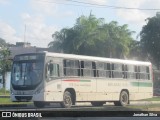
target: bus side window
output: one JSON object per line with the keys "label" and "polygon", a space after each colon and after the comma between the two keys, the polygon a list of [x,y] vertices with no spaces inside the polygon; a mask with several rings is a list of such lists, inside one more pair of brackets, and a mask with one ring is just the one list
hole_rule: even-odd
{"label": "bus side window", "polygon": [[112,63],[111,66],[111,75],[113,79],[114,77],[114,63]]}
{"label": "bus side window", "polygon": [[111,68],[110,63],[104,63],[104,69],[106,72],[106,78],[111,78]]}
{"label": "bus side window", "polygon": [[109,75],[107,68],[107,64],[103,62],[97,62],[97,69],[96,67],[97,71],[97,76],[102,78],[106,78],[107,77],[108,78],[109,77],[108,73]]}
{"label": "bus side window", "polygon": [[150,78],[149,67],[147,66],[140,66],[140,79],[147,80],[151,79]]}
{"label": "bus side window", "polygon": [[140,66],[135,66],[136,79],[140,79],[140,72],[139,74],[140,70]]}
{"label": "bus side window", "polygon": [[136,68],[137,70],[136,66],[129,64],[128,63],[127,72],[127,79],[136,79],[136,73],[137,75],[136,70],[137,72]]}
{"label": "bus side window", "polygon": [[149,66],[147,66],[146,69],[146,73],[149,73]]}
{"label": "bus side window", "polygon": [[81,72],[81,76],[83,76],[84,63],[84,61],[81,61],[80,64]]}
{"label": "bus side window", "polygon": [[59,65],[54,63],[49,63],[48,67],[49,77],[59,77]]}
{"label": "bus side window", "polygon": [[64,76],[75,76],[73,77],[77,76],[75,77],[80,76],[80,69],[79,60],[74,60],[66,59],[64,60],[63,61],[63,70]]}
{"label": "bus side window", "polygon": [[127,78],[126,72],[128,70],[126,69],[127,65],[122,64],[122,74],[124,79]]}
{"label": "bus side window", "polygon": [[80,66],[80,62],[81,61],[77,60],[77,66],[78,76],[81,76]]}
{"label": "bus side window", "polygon": [[150,80],[150,76],[149,67],[148,65],[146,68],[146,79]]}
{"label": "bus side window", "polygon": [[80,76],[80,69],[79,60],[73,60],[74,62],[74,66],[71,67],[71,70],[72,68],[74,72],[74,76]]}
{"label": "bus side window", "polygon": [[[113,76],[111,77],[116,78],[123,78],[122,71],[122,64],[118,63],[116,63],[111,65],[115,65],[114,66],[113,74],[112,73]],[[113,67],[113,66],[112,66],[112,67]]]}
{"label": "bus side window", "polygon": [[63,71],[65,77],[66,75],[66,60],[63,60]]}
{"label": "bus side window", "polygon": [[93,77],[92,64],[92,62],[90,61],[84,61],[84,67],[83,72],[83,76],[88,77]]}
{"label": "bus side window", "polygon": [[92,62],[92,67],[93,73],[93,77],[96,77],[97,76],[96,71],[96,63],[94,62]]}

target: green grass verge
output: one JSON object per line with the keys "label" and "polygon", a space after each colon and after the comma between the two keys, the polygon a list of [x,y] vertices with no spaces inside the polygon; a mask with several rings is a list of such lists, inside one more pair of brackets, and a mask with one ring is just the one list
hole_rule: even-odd
{"label": "green grass verge", "polygon": [[160,101],[160,97],[152,97],[154,98],[143,99],[139,101]]}
{"label": "green grass verge", "polygon": [[144,111],[149,110],[153,110],[154,112],[154,110],[158,111],[156,110],[160,111],[160,104],[145,104],[147,105],[142,105],[144,106],[140,105],[126,106],[126,108],[133,109],[134,110],[135,109],[139,109],[143,111],[144,109]]}
{"label": "green grass verge", "polygon": [[7,104],[32,104],[32,102],[12,102],[10,98],[0,98],[0,105]]}
{"label": "green grass verge", "polygon": [[1,88],[0,91],[0,95],[10,95],[10,92],[9,91],[4,89],[5,88]]}

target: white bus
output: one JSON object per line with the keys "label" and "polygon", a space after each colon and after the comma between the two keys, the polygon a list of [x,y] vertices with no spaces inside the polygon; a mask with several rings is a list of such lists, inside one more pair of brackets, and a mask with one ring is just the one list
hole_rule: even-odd
{"label": "white bus", "polygon": [[36,53],[24,54],[15,56],[13,63],[12,69],[11,80],[11,97],[12,101],[33,101],[36,107],[43,107],[47,104],[52,103],[60,103],[64,107],[68,108],[77,103],[75,102],[90,102],[94,106],[101,106],[107,102],[114,102],[114,104],[120,106],[124,106],[128,104],[132,100],[136,100],[148,98],[151,98],[153,95],[152,66],[150,62],[145,62],[126,60],[107,58],[86,56],[69,54],[44,52],[40,53]]}

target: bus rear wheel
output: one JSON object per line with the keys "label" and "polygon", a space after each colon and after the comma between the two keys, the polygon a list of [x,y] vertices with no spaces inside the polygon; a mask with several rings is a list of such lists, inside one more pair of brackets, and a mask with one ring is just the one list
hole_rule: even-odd
{"label": "bus rear wheel", "polygon": [[119,101],[115,101],[114,104],[117,106],[125,106],[129,104],[129,97],[128,92],[124,91],[123,90],[120,94],[120,96]]}
{"label": "bus rear wheel", "polygon": [[42,108],[45,107],[45,103],[40,101],[34,101],[34,106],[38,108]]}
{"label": "bus rear wheel", "polygon": [[91,102],[92,106],[104,106],[102,105],[106,102]]}
{"label": "bus rear wheel", "polygon": [[62,107],[67,108],[71,108],[71,107],[73,104],[73,100],[72,95],[69,91],[65,91],[63,97],[63,102],[61,104]]}

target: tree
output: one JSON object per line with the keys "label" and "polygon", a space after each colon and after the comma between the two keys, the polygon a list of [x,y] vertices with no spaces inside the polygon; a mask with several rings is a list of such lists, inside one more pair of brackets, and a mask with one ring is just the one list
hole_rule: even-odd
{"label": "tree", "polygon": [[160,13],[157,13],[156,16],[152,17],[153,18],[149,18],[145,21],[147,21],[147,24],[144,26],[143,27],[141,32],[140,33],[141,45],[146,54],[148,54],[149,57],[148,58],[152,60],[152,62],[156,64],[157,68],[160,69]]}
{"label": "tree", "polygon": [[147,56],[147,55],[142,48],[141,42],[136,40],[132,40],[130,46],[129,47],[130,49],[129,58],[132,59],[138,60],[145,61],[148,59]]}
{"label": "tree", "polygon": [[61,32],[56,31],[52,36],[52,38],[55,40],[51,42],[47,45],[51,48],[52,48],[53,51],[58,52],[63,52],[64,46],[64,42],[66,39],[66,35],[67,37],[66,32],[68,29],[65,29],[65,28],[60,31]]}
{"label": "tree", "polygon": [[103,41],[104,50],[105,50],[104,54],[105,54],[104,56],[108,57],[119,58],[123,58],[127,56],[128,56],[129,52],[129,45],[130,45],[132,40],[133,40],[131,36],[132,32],[133,34],[134,32],[129,30],[127,25],[126,24],[121,26],[120,27],[116,21],[113,21],[108,24],[104,24],[102,29],[101,30],[102,35],[103,33],[102,37]]}
{"label": "tree", "polygon": [[94,55],[96,51],[95,52],[95,47],[94,47],[97,42],[96,40],[98,37],[98,27],[102,22],[102,20],[101,19],[97,19],[94,15],[90,14],[89,17],[83,16],[79,17],[77,20],[75,25],[71,28],[65,28],[61,30],[59,31],[61,32],[55,32],[52,36],[54,40],[55,41],[53,41],[49,43],[49,47],[53,49],[56,52],[61,52],[63,51],[65,53],[82,54],[90,55]]}
{"label": "tree", "polygon": [[79,17],[76,22],[76,23],[73,28],[74,28],[74,32],[75,30],[77,34],[76,35],[73,40],[74,40],[74,44],[75,48],[74,46],[76,52],[75,52],[76,54],[91,55],[98,56],[99,50],[97,48],[97,43],[100,42],[101,42],[100,35],[101,35],[99,29],[103,24],[104,22],[102,18],[98,19],[93,15],[90,13],[90,15],[88,17],[84,16]]}
{"label": "tree", "polygon": [[5,42],[6,41],[0,38],[0,74],[2,75],[3,85],[4,89],[5,87],[6,82],[5,84],[6,79],[5,81],[5,75],[7,71],[10,71],[11,67],[11,60],[9,60],[10,52],[7,46],[8,44]]}
{"label": "tree", "polygon": [[72,28],[66,28],[62,29],[59,33],[58,31],[53,34],[53,41],[49,43],[49,47],[54,48],[52,49],[56,52],[60,52],[77,54],[86,55],[97,56],[106,57],[123,58],[128,55],[129,51],[129,44],[131,43],[132,37],[131,38],[132,31],[129,30],[127,25],[125,25],[119,26],[117,22],[113,21],[107,24],[104,20],[103,18],[96,18],[93,14],[92,16],[91,12],[89,16],[84,16],[82,15],[81,17],[77,18],[76,23]]}

